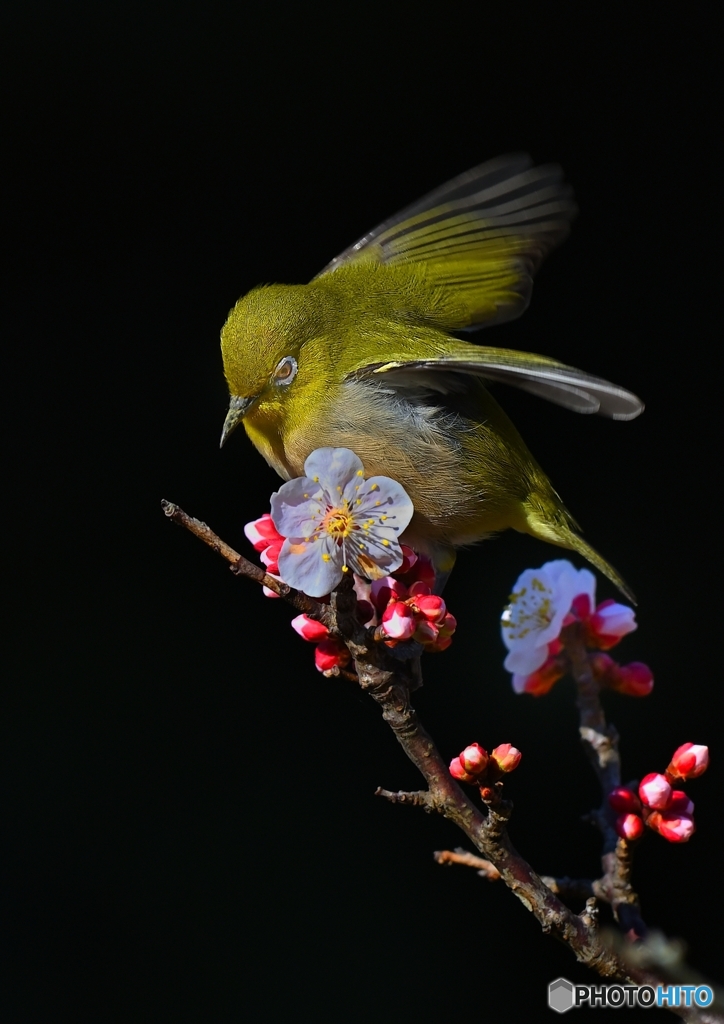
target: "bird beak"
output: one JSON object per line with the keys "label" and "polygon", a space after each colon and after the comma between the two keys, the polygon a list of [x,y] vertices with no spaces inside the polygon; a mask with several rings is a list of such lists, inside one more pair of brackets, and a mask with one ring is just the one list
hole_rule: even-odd
{"label": "bird beak", "polygon": [[220,442],[220,447],[222,447],[228,438],[242,420],[246,412],[257,396],[246,397],[232,396],[230,402],[228,411],[223,426]]}

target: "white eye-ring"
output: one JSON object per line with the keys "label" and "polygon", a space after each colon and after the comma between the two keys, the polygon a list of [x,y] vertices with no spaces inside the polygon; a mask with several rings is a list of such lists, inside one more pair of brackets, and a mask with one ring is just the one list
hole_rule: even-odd
{"label": "white eye-ring", "polygon": [[298,367],[296,359],[291,356],[285,356],[278,364],[274,372],[274,379],[277,384],[286,386],[290,384],[294,379],[297,373]]}

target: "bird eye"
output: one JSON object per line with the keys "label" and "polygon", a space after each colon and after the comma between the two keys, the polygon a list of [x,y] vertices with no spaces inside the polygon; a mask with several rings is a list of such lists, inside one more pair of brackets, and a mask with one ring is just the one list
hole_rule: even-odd
{"label": "bird eye", "polygon": [[297,373],[297,362],[295,358],[291,356],[286,356],[278,364],[274,372],[274,378],[276,383],[284,385],[290,384],[293,380]]}

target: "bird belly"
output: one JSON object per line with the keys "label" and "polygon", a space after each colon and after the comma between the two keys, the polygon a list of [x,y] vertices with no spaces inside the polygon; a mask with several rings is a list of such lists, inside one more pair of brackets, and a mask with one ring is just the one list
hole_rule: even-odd
{"label": "bird belly", "polygon": [[[511,527],[524,528],[518,491],[526,487],[510,478],[510,466],[491,466],[489,461],[505,454],[505,444],[486,423],[478,423],[425,401],[411,401],[391,388],[360,381],[350,381],[314,420],[314,428],[292,431],[285,441],[285,463],[299,467],[314,448],[329,446],[351,448],[363,462],[366,477],[384,475],[403,484],[416,510],[404,539],[419,550],[472,543],[492,533]],[[494,487],[503,472],[506,488]]]}

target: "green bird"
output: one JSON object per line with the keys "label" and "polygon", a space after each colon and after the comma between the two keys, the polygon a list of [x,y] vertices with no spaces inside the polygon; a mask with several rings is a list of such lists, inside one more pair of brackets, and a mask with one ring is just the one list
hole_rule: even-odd
{"label": "green bird", "polygon": [[528,307],[534,274],[545,254],[566,237],[576,207],[558,166],[533,166],[526,155],[512,155],[491,160],[455,178],[376,227],[334,259],[309,284],[259,286],[238,301],[223,327],[220,343],[231,400],[220,443],[241,423],[263,457],[285,481],[301,475],[308,454],[323,446],[350,448],[362,459],[366,474],[392,477],[405,487],[416,509],[402,540],[433,559],[441,585],[455,562],[455,550],[510,527],[582,555],[631,597],[621,576],[579,536],[578,527],[520,435],[484,384],[501,380],[576,411],[629,420],[641,413],[644,404],[630,392],[599,378],[540,355],[480,345],[454,336],[513,319]]}

